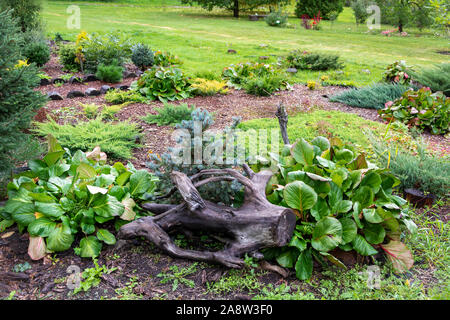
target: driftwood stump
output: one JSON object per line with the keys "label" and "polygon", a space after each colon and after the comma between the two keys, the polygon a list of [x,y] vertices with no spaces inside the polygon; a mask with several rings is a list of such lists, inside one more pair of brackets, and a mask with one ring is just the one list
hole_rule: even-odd
{"label": "driftwood stump", "polygon": [[[142,207],[157,215],[152,217],[144,217],[121,227],[118,238],[126,239],[142,236],[173,257],[219,263],[232,268],[240,268],[245,264],[241,258],[246,253],[258,258],[263,258],[258,250],[263,248],[284,246],[288,243],[294,231],[296,220],[294,212],[290,209],[271,204],[266,198],[265,193],[266,185],[272,175],[272,171],[262,171],[255,174],[248,166],[244,165],[248,178],[237,171],[232,169],[218,169],[204,170],[189,178],[185,174],[174,171],[171,175],[172,180],[184,201],[178,205],[147,203]],[[211,182],[234,180],[240,182],[245,188],[245,195],[244,204],[237,209],[203,200],[196,188]],[[190,250],[178,248],[167,233],[174,229],[190,231],[200,230],[216,234],[223,234],[227,237],[219,239],[226,244],[223,250],[215,252]]]}
{"label": "driftwood stump", "polygon": [[286,111],[284,106],[280,103],[277,109],[276,116],[278,119],[281,133],[283,141],[285,145],[290,145],[290,144],[287,132],[288,115]]}

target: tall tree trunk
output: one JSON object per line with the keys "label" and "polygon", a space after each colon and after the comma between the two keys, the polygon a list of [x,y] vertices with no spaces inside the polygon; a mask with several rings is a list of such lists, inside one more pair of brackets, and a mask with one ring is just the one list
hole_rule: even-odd
{"label": "tall tree trunk", "polygon": [[233,16],[236,18],[239,18],[239,0],[234,0],[233,12]]}

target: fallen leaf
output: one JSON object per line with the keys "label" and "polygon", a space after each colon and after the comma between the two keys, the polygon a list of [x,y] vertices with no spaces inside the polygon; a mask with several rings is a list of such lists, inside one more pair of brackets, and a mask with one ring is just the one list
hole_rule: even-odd
{"label": "fallen leaf", "polygon": [[4,239],[9,237],[14,234],[14,231],[9,231],[11,232],[8,232],[2,235],[1,238]]}

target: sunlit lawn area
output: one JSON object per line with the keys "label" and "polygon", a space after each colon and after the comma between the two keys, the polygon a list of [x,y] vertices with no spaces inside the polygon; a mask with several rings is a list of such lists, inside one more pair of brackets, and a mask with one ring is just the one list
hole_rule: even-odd
{"label": "sunlit lawn area", "polygon": [[[333,77],[333,70],[325,73],[313,72],[299,72],[295,77],[296,81],[316,80],[323,74],[330,75],[333,83],[361,86],[379,80],[387,64],[403,59],[413,66],[420,67],[448,61],[448,57],[437,53],[438,50],[449,50],[449,43],[446,39],[433,36],[431,32],[415,33],[419,30],[405,30],[411,33],[406,37],[393,36],[387,37],[380,34],[381,30],[393,29],[389,26],[382,26],[380,30],[369,35],[366,25],[355,26],[352,10],[346,7],[336,22],[321,21],[321,31],[307,30],[300,26],[300,21],[291,14],[289,20],[291,28],[277,28],[268,26],[264,21],[251,22],[245,12],[239,19],[232,18],[228,12],[216,10],[211,12],[198,8],[187,7],[178,1],[170,0],[153,1],[149,4],[143,1],[137,0],[133,4],[117,2],[111,3],[100,3],[81,1],[75,2],[81,8],[81,29],[90,33],[123,32],[134,40],[148,43],[152,48],[171,52],[179,56],[184,63],[182,69],[193,74],[207,71],[219,74],[223,68],[233,63],[256,60],[261,56],[270,56],[269,62],[276,62],[278,56],[287,54],[290,50],[297,49],[339,54],[346,65],[344,73],[337,77]],[[69,40],[73,40],[80,31],[66,28],[69,15],[65,9],[74,2],[62,1],[49,1],[44,4],[43,16],[49,36],[59,32]],[[228,49],[235,49],[238,54],[227,54]]]}

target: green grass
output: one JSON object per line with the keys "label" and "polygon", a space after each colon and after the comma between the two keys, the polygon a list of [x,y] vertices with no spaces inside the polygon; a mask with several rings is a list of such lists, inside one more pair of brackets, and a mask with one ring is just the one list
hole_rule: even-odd
{"label": "green grass", "polygon": [[[223,68],[233,63],[251,60],[257,60],[259,56],[270,56],[269,62],[276,62],[277,56],[286,55],[290,50],[297,49],[340,54],[346,65],[343,78],[340,82],[361,86],[380,80],[383,70],[388,64],[401,59],[407,60],[408,64],[416,66],[427,66],[446,61],[446,56],[437,54],[436,50],[448,50],[448,43],[445,39],[433,37],[431,33],[420,37],[386,37],[379,34],[367,34],[365,25],[355,26],[351,9],[346,8],[335,23],[323,21],[321,31],[307,30],[300,27],[300,20],[291,16],[289,21],[295,28],[276,28],[268,26],[264,21],[251,22],[244,13],[240,19],[233,19],[228,12],[219,10],[209,12],[196,7],[188,8],[173,0],[165,0],[154,1],[151,5],[140,0],[131,1],[99,2],[77,2],[81,10],[81,29],[90,32],[124,32],[135,40],[147,43],[154,49],[167,50],[179,56],[184,62],[182,69],[188,73],[209,72],[220,73]],[[74,40],[80,30],[67,29],[67,7],[74,2],[62,1],[49,1],[44,4],[42,15],[46,24],[48,34],[53,35],[58,32],[68,39]],[[293,80],[299,82],[314,80],[325,74],[332,75],[333,72],[305,72],[296,73]],[[235,49],[238,54],[226,54],[229,48]],[[364,69],[370,70],[370,75],[360,71]],[[261,44],[265,44],[269,46],[262,49]],[[388,25],[381,29],[390,29]]]}
{"label": "green grass", "polygon": [[[378,122],[364,119],[355,114],[346,113],[338,111],[315,110],[310,112],[301,112],[295,115],[289,117],[287,131],[291,143],[293,143],[298,139],[303,138],[309,141],[320,135],[326,137],[335,136],[340,138],[346,143],[350,143],[359,149],[368,151],[369,141],[363,130],[372,130],[377,136],[384,135],[386,131],[386,125]],[[261,129],[279,129],[278,119],[263,118],[246,121],[240,124],[238,128],[244,131],[252,129],[258,130]],[[391,128],[389,132],[391,136],[403,136],[403,144],[411,143],[411,138],[401,128],[394,130]],[[268,140],[270,143],[270,134],[268,134]]]}

